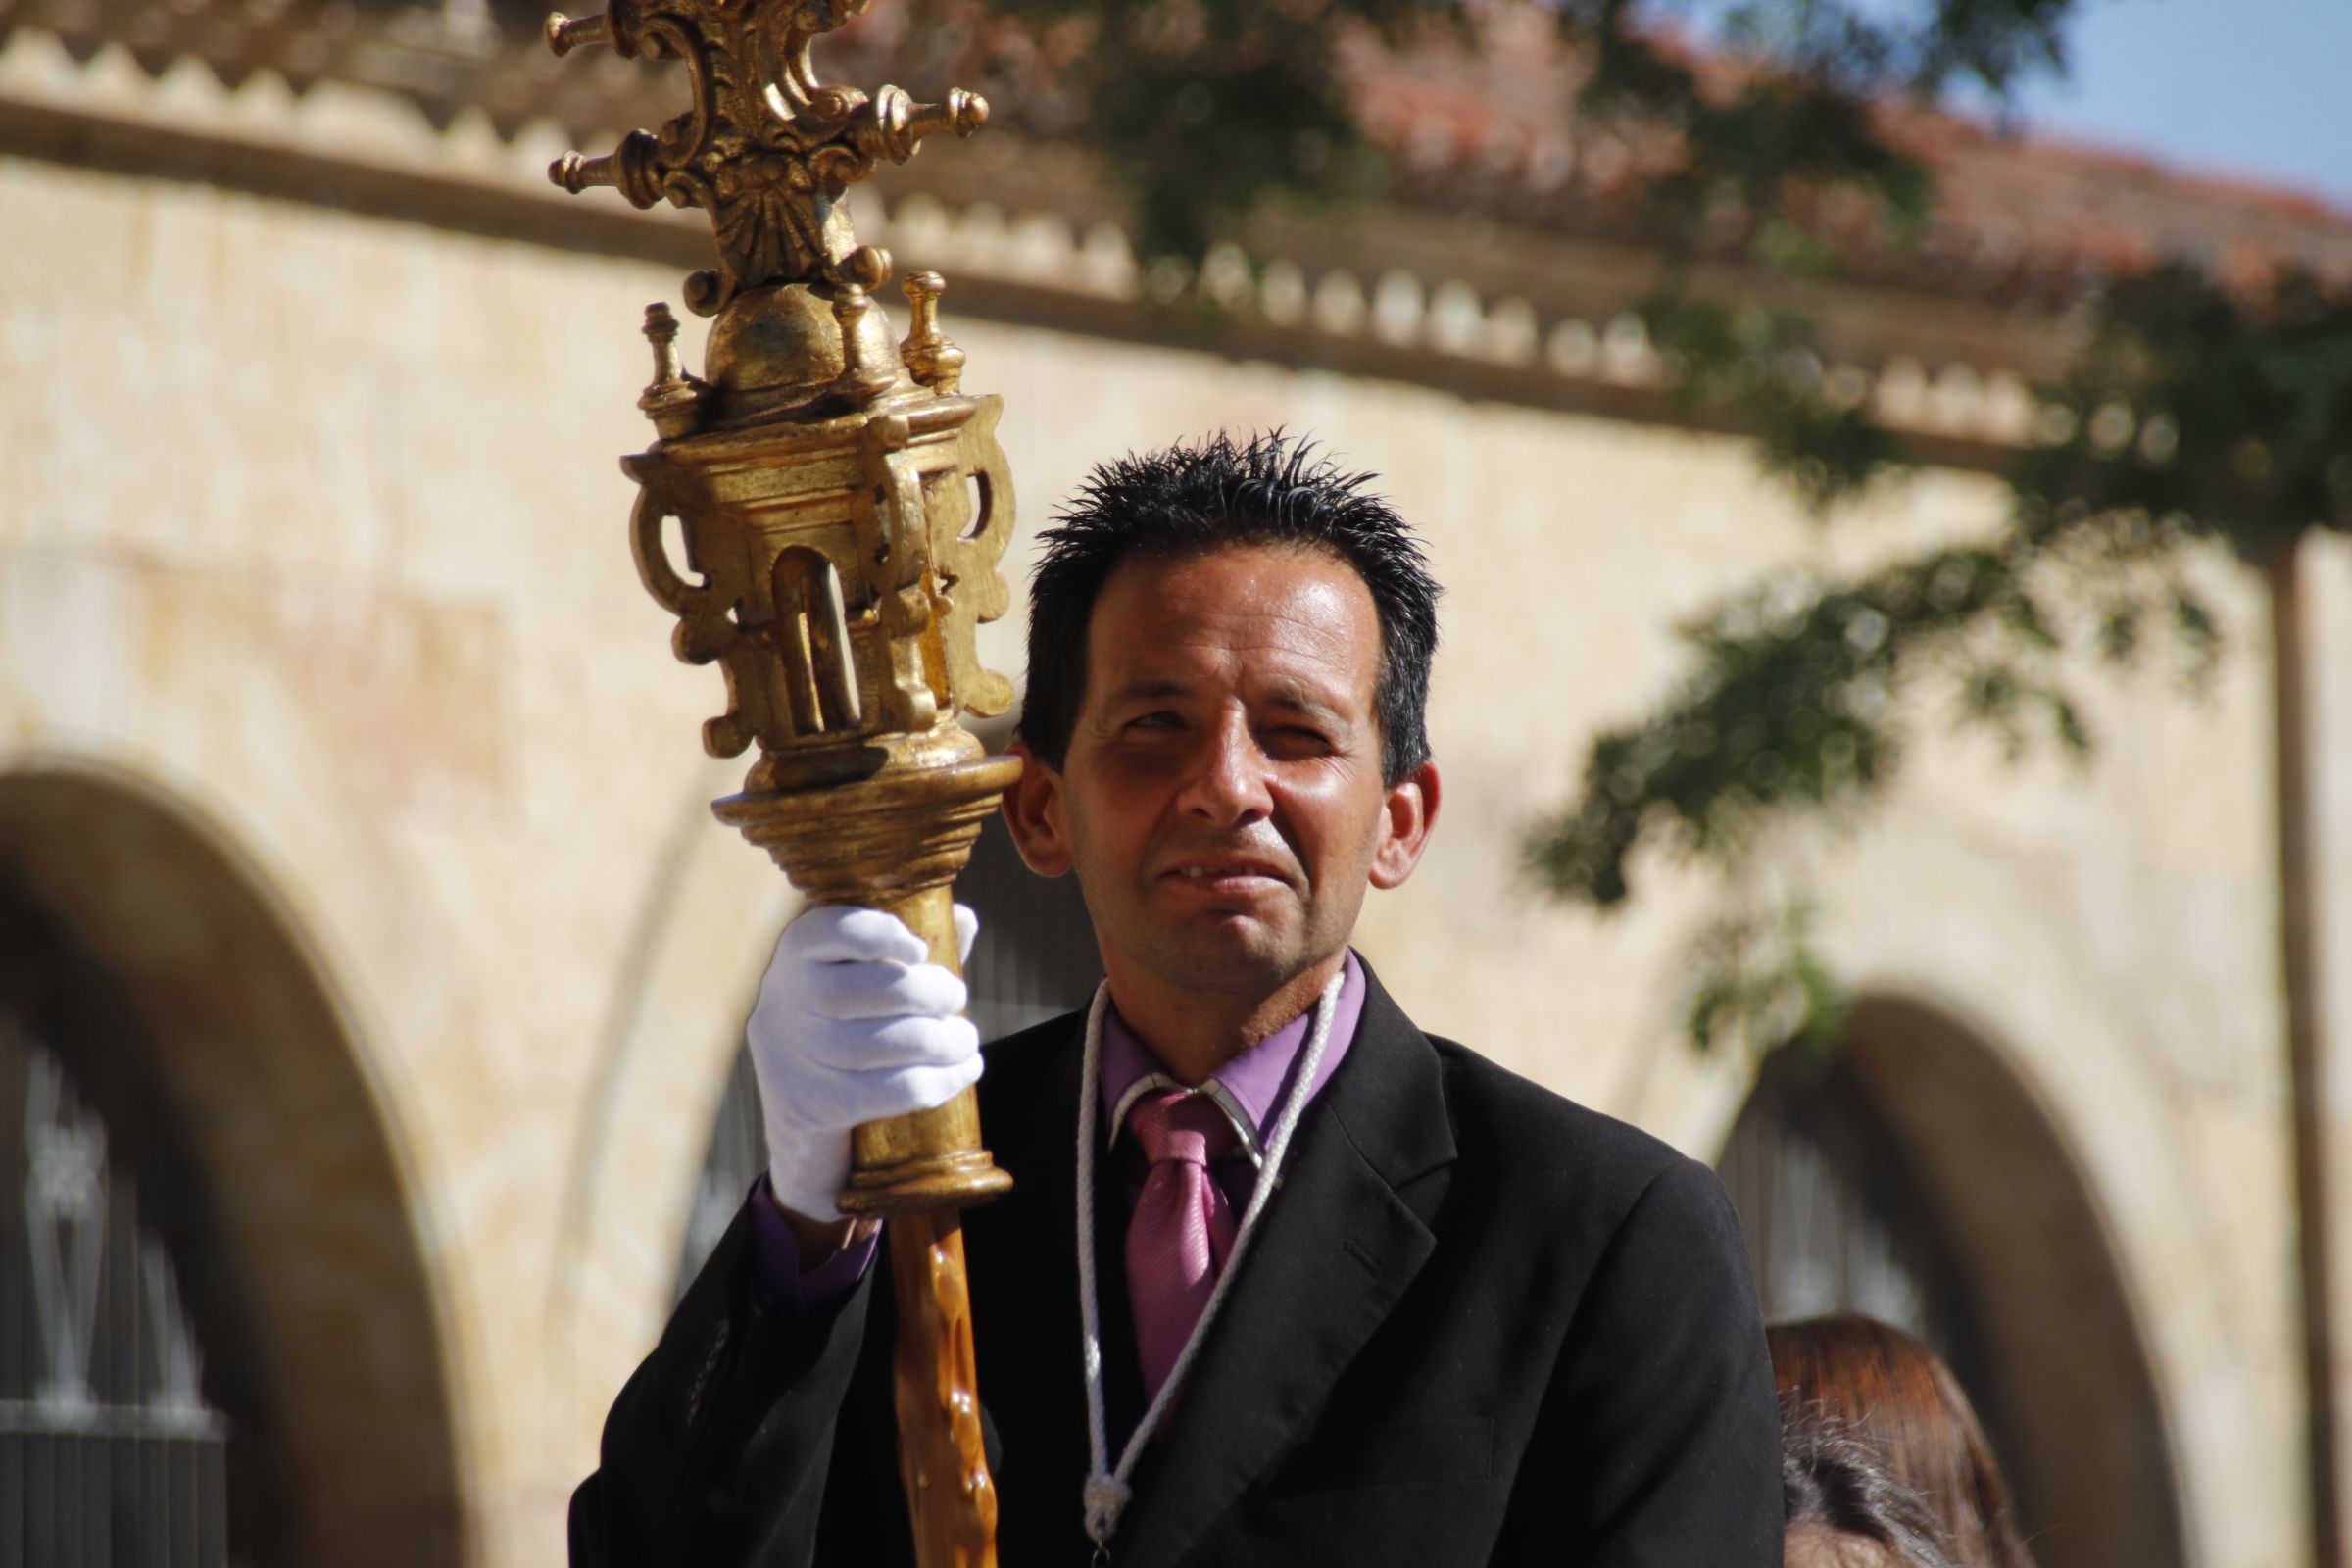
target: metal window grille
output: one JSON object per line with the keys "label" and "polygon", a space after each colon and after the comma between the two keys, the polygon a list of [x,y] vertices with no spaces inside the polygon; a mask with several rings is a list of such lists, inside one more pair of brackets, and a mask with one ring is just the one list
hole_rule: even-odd
{"label": "metal window grille", "polygon": [[[969,1013],[987,1042],[1087,1004],[1102,973],[1094,934],[1074,878],[1040,879],[1021,862],[1000,818],[986,824],[956,894],[979,915],[981,935],[968,966]],[[681,1297],[712,1250],[767,1160],[757,1084],[748,1052],[739,1053],[726,1084],[689,1213],[676,1287]]]}
{"label": "metal window grille", "polygon": [[1903,1329],[1925,1342],[1950,1366],[1999,1447],[2005,1429],[1977,1324],[1970,1282],[1939,1215],[1925,1195],[1906,1154],[1874,1107],[1834,1060],[1820,1061],[1791,1047],[1769,1059],[1725,1147],[1718,1168],[1738,1212],[1766,1322],[1791,1321],[1838,1311],[1857,1311]]}
{"label": "metal window grille", "polygon": [[160,1238],[143,1222],[138,1183],[96,1113],[84,1105],[59,1054],[0,1008],[0,1568],[207,1568],[228,1562],[227,1421],[202,1394],[203,1352],[180,1297],[176,1271]]}

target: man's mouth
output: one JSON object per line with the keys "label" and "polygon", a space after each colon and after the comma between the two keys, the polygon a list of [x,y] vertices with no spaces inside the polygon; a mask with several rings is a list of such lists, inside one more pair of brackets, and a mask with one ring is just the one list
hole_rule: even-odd
{"label": "man's mouth", "polygon": [[1186,862],[1173,867],[1166,875],[1187,883],[1212,886],[1265,881],[1280,882],[1287,880],[1279,869],[1261,862]]}

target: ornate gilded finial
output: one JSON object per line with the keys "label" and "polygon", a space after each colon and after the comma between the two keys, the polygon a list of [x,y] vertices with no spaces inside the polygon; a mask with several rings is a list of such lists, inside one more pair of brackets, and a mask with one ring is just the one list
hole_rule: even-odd
{"label": "ornate gilded finial", "polygon": [[567,56],[573,49],[587,45],[608,44],[612,41],[606,17],[598,16],[582,19],[572,19],[559,12],[550,14],[545,21],[543,32],[551,51],[560,58]]}
{"label": "ornate gilded finial", "polygon": [[605,15],[578,19],[550,15],[544,35],[557,56],[590,44],[608,45],[623,56],[682,60],[691,72],[695,105],[655,131],[631,130],[612,153],[591,158],[568,152],[550,167],[550,178],[570,192],[611,185],[641,209],[661,200],[709,212],[716,232],[721,266],[689,278],[686,303],[700,315],[714,314],[743,292],[781,283],[879,287],[889,273],[888,256],[858,247],[842,200],[881,161],[906,162],[927,134],[947,128],[967,136],[989,118],[985,99],[957,88],[939,104],[920,104],[895,85],[874,92],[816,83],[810,63],[810,42],[865,10],[870,0],[794,0],[752,6],[737,0],[613,0]]}
{"label": "ornate gilded finial", "polygon": [[664,302],[647,306],[643,332],[654,349],[655,376],[639,399],[639,405],[664,439],[688,435],[698,425],[703,382],[684,371],[676,345],[679,323]]}
{"label": "ornate gilded finial", "polygon": [[881,362],[871,343],[871,335],[864,330],[871,306],[865,288],[858,283],[844,283],[836,287],[834,313],[841,331],[845,364],[836,385],[840,396],[852,403],[866,401],[889,389],[898,380],[896,368]]}
{"label": "ornate gilded finial", "polygon": [[912,317],[909,333],[900,346],[901,357],[914,380],[940,394],[956,393],[965,353],[943,335],[939,325],[938,307],[946,282],[937,271],[923,270],[908,274],[902,286],[909,301]]}

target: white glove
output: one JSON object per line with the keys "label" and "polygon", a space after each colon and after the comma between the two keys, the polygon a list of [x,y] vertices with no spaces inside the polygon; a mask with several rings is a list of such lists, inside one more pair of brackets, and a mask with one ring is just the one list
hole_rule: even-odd
{"label": "white glove", "polygon": [[[781,1206],[823,1222],[842,1217],[835,1201],[850,1168],[852,1127],[943,1104],[979,1079],[983,1066],[976,1026],[960,1015],[968,996],[963,982],[945,967],[928,962],[928,946],[903,922],[887,912],[856,906],[830,906],[810,909],[788,926],[765,972],[747,1031],[764,1114],[771,1190]],[[968,956],[978,925],[972,910],[959,905],[954,908],[960,952]]]}

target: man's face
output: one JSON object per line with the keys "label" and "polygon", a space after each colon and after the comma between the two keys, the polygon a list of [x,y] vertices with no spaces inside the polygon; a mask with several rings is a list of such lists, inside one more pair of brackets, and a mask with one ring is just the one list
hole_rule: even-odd
{"label": "man's face", "polygon": [[1372,596],[1350,564],[1329,551],[1280,546],[1240,546],[1181,559],[1130,558],[1111,573],[1091,613],[1085,692],[1060,770],[1034,760],[1006,811],[1032,867],[1048,874],[1075,868],[1116,989],[1127,971],[1181,990],[1266,995],[1339,955],[1353,928],[1367,887],[1400,883],[1417,860],[1436,803],[1436,769],[1426,766],[1394,788],[1384,785],[1374,687],[1381,657],[1381,632]]}

